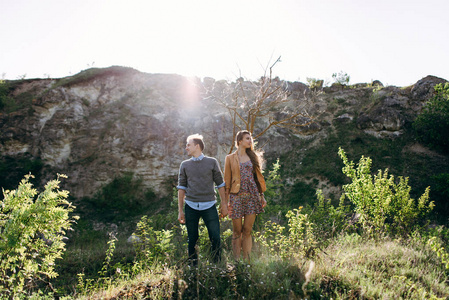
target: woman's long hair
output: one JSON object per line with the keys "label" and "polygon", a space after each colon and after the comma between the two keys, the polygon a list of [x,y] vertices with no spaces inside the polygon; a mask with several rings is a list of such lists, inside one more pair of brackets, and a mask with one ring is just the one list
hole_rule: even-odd
{"label": "woman's long hair", "polygon": [[[253,172],[254,174],[258,170],[262,171],[263,159],[263,152],[255,150],[254,148],[254,144],[253,141],[251,144],[251,148],[246,148],[246,152],[250,159],[252,163],[253,167]],[[238,147],[239,143],[239,142],[243,140],[244,135],[249,134],[252,140],[252,136],[250,132],[246,130],[242,130],[237,133],[235,143],[236,147]]]}

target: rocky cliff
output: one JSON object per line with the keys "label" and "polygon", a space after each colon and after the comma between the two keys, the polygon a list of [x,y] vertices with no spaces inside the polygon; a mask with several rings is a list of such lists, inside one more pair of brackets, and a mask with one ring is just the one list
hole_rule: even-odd
{"label": "rocky cliff", "polygon": [[[73,76],[60,79],[36,79],[2,82],[0,123],[0,156],[3,161],[24,159],[41,162],[42,183],[53,177],[57,172],[69,175],[64,186],[76,197],[90,196],[99,188],[124,173],[131,172],[157,191],[167,193],[176,180],[179,163],[186,158],[184,147],[186,135],[199,132],[205,136],[206,146],[205,153],[223,161],[228,148],[222,146],[232,141],[232,123],[226,110],[210,97],[210,93],[218,93],[230,87],[233,83],[206,78],[202,80],[167,74],[147,74],[128,68],[112,67],[105,69],[90,69]],[[326,134],[322,129],[332,127],[334,122],[355,121],[359,129],[380,138],[394,138],[401,135],[405,125],[411,123],[432,94],[434,85],[446,80],[429,76],[408,87],[384,87],[380,84],[360,84],[349,87],[336,84],[318,91],[310,91],[306,85],[298,82],[286,83],[291,98],[304,99],[313,99],[308,108],[315,120],[311,126],[305,127],[299,136],[285,129],[273,127],[261,141],[267,157],[273,157],[290,150],[304,138]],[[1,170],[7,173],[15,170]]]}

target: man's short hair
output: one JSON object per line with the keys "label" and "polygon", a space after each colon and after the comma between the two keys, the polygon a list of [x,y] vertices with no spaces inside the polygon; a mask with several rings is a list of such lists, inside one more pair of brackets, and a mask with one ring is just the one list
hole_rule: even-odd
{"label": "man's short hair", "polygon": [[194,134],[187,137],[187,141],[192,140],[195,145],[200,145],[201,152],[202,151],[203,151],[205,147],[203,140],[203,136],[199,134]]}

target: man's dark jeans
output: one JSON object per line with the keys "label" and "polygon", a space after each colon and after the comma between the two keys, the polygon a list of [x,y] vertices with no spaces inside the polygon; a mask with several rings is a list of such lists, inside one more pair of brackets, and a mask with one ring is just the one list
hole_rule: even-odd
{"label": "man's dark jeans", "polygon": [[194,265],[198,264],[197,263],[198,257],[195,247],[199,236],[199,222],[200,218],[202,218],[207,228],[209,236],[211,243],[211,254],[213,262],[219,262],[221,257],[220,238],[220,232],[219,217],[215,205],[210,208],[206,210],[196,210],[185,204],[185,214],[186,224],[188,236],[188,250],[189,258]]}

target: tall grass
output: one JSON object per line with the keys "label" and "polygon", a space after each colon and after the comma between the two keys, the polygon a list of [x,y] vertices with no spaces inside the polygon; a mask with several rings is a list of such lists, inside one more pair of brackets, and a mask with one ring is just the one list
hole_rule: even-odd
{"label": "tall grass", "polygon": [[251,263],[233,261],[229,248],[224,252],[223,261],[218,264],[212,264],[203,259],[196,269],[186,264],[171,265],[163,261],[156,262],[145,271],[131,278],[118,280],[96,291],[89,290],[78,299],[117,299],[121,298],[134,299],[446,299],[449,295],[449,288],[447,284],[447,272],[435,254],[418,237],[407,240],[396,240],[388,238],[378,241],[363,238],[356,234],[341,234],[334,238],[326,248],[313,258],[298,257],[293,259],[283,259],[269,254],[267,249],[258,249],[257,255],[253,255]]}

